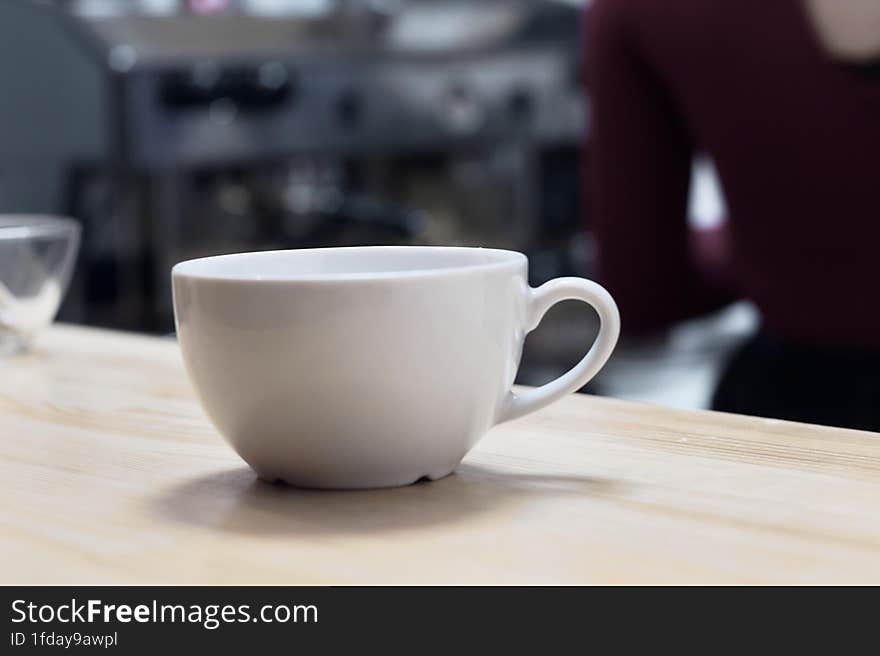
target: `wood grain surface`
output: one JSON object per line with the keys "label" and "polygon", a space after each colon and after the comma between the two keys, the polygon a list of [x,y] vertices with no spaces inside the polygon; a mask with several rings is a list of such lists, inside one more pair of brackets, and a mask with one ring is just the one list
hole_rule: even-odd
{"label": "wood grain surface", "polygon": [[209,425],[194,399],[173,340],[56,325],[38,343],[35,351],[0,361],[0,583],[289,583],[312,584],[383,583],[880,583],[880,435],[714,413],[678,411],[591,396],[575,395],[537,414],[493,429],[450,478],[403,488],[363,492],[309,491],[260,483]]}

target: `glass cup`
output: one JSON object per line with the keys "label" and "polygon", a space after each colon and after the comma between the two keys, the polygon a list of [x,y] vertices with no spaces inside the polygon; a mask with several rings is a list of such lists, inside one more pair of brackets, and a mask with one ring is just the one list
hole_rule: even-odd
{"label": "glass cup", "polygon": [[55,317],[68,284],[79,245],[80,227],[75,220],[68,218],[32,215],[0,215],[0,355],[17,352],[28,348],[36,337]]}

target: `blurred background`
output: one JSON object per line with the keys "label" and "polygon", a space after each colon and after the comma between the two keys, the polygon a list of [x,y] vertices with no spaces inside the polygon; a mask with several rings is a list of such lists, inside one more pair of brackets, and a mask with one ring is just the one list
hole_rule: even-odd
{"label": "blurred background", "polygon": [[[583,85],[582,1],[332,0],[4,0],[0,10],[0,213],[45,213],[75,216],[82,224],[82,243],[72,283],[58,318],[64,321],[160,334],[173,332],[169,269],[181,259],[236,251],[373,244],[430,244],[492,246],[523,251],[529,256],[532,285],[563,275],[595,276],[595,248],[584,176],[589,166],[590,101]],[[758,314],[750,303],[740,302],[650,336],[625,339],[607,368],[587,391],[683,407],[706,407],[725,355],[755,329]],[[597,320],[584,305],[564,303],[554,309],[528,340],[519,382],[538,385],[568,369],[586,349],[597,329]],[[711,160],[695,158],[688,213],[693,225],[712,226],[723,220],[725,205]]]}

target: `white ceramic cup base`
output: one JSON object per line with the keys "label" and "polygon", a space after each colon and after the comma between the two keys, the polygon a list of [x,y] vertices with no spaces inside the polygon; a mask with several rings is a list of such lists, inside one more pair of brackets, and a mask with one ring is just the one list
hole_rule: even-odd
{"label": "white ceramic cup base", "polygon": [[298,475],[281,475],[276,472],[252,468],[259,479],[270,484],[277,484],[281,483],[305,489],[350,490],[401,487],[427,481],[436,481],[450,476],[455,470],[456,465],[451,468],[437,471],[432,473],[417,475],[411,472],[399,474],[395,476],[387,475],[380,476],[368,475],[363,477],[353,476],[348,476],[344,478],[331,478]]}
{"label": "white ceramic cup base", "polygon": [[[367,247],[247,253],[180,262],[173,270],[175,317],[184,363],[204,409],[225,439],[262,479],[304,487],[345,489],[399,486],[447,476],[491,426],[530,413],[583,386],[603,366],[617,342],[620,320],[612,297],[596,283],[579,278],[559,278],[532,290],[527,283],[527,259],[520,253],[491,249],[428,247]],[[549,307],[571,298],[595,306],[602,324],[598,338],[580,362],[555,381],[517,395],[511,391],[526,334],[536,327]]]}

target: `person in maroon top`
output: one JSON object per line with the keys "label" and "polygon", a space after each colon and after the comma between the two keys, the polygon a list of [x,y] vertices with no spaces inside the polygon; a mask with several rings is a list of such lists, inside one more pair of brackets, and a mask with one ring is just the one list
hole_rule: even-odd
{"label": "person in maroon top", "polygon": [[[591,114],[587,155],[589,220],[598,247],[599,277],[619,302],[624,330],[646,332],[719,307],[741,296],[753,300],[762,314],[762,330],[732,357],[716,390],[713,407],[722,410],[880,431],[880,43],[868,43],[854,56],[836,53],[834,43],[856,43],[839,24],[855,28],[880,17],[876,10],[864,20],[832,20],[849,0],[593,0],[585,13],[585,67]],[[692,158],[700,152],[712,156],[730,213],[721,232],[703,233],[688,228],[687,203]]]}

